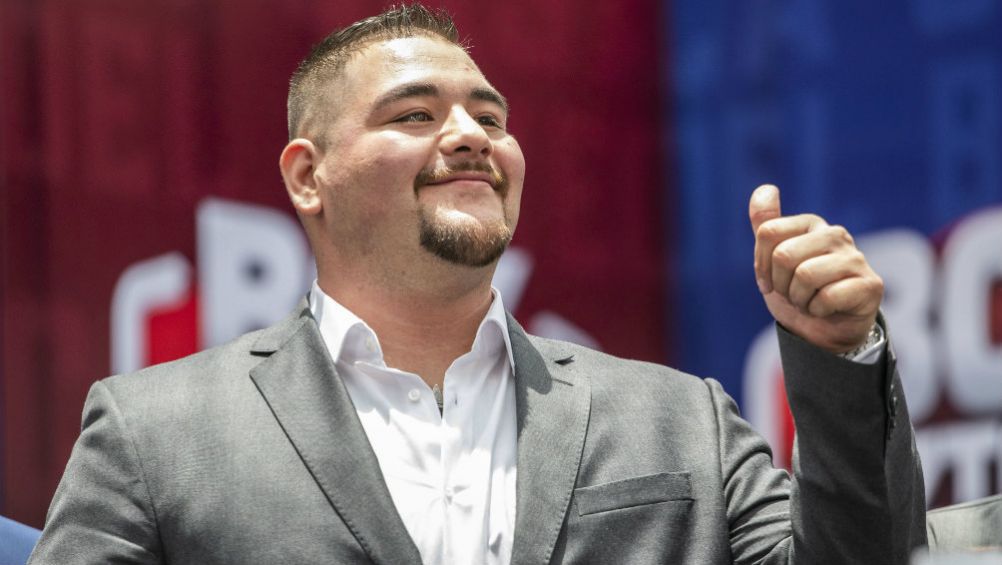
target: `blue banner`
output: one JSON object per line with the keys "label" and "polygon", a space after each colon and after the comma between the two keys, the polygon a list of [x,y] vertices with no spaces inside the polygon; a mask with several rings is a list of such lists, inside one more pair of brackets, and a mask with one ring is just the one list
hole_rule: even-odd
{"label": "blue banner", "polygon": [[[1002,481],[992,470],[1002,448],[1002,230],[1000,160],[1002,153],[1000,78],[1002,59],[1002,9],[991,0],[889,0],[884,2],[805,0],[747,2],[708,0],[700,2],[673,2],[667,13],[671,120],[669,126],[679,201],[669,206],[668,217],[678,235],[677,246],[669,250],[680,293],[675,313],[678,359],[683,370],[720,379],[771,441],[783,439],[782,403],[767,376],[778,371],[765,331],[771,320],[755,287],[752,266],[753,239],[746,216],[748,197],[757,185],[768,182],[781,187],[784,214],[811,212],[850,229],[887,286],[884,306],[902,361],[902,371],[926,467],[930,498],[945,501],[973,498],[997,490]],[[983,435],[980,460],[969,469],[943,451],[950,440]]]}

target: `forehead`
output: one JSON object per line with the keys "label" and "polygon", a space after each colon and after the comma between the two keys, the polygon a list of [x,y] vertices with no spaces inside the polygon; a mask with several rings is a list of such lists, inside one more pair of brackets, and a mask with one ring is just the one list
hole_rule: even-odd
{"label": "forehead", "polygon": [[377,41],[365,47],[350,60],[344,70],[344,85],[348,95],[358,95],[364,100],[380,91],[388,90],[399,84],[416,81],[440,82],[447,87],[451,83],[461,84],[489,85],[487,81],[475,63],[463,49],[444,40],[419,36]]}

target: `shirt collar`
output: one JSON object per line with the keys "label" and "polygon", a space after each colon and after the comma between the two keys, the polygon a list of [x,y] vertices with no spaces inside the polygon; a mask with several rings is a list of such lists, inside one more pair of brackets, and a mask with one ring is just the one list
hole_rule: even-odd
{"label": "shirt collar", "polygon": [[[377,335],[363,320],[325,293],[314,280],[309,296],[309,308],[317,323],[332,358],[335,363],[343,359],[348,362],[365,361],[385,366]],[[478,328],[471,351],[476,356],[498,355],[500,348],[504,349],[511,367],[514,372],[514,362],[505,309],[500,291],[491,286],[492,301],[487,313]]]}

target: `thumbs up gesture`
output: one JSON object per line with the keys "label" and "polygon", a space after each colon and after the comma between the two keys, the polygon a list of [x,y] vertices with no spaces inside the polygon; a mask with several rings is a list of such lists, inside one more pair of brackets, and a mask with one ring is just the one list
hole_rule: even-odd
{"label": "thumbs up gesture", "polygon": [[853,238],[844,227],[830,225],[821,217],[811,214],[782,217],[779,189],[771,185],[761,185],[752,194],[749,205],[749,216],[755,237],[755,276],[768,308],[776,320],[788,330],[819,347],[835,353],[850,351],[863,344],[875,320],[883,293],[883,283],[854,244]]}

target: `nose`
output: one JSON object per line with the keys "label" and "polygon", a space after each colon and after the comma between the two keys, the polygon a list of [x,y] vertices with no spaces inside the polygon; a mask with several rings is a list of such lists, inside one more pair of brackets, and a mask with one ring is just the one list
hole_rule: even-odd
{"label": "nose", "polygon": [[455,106],[443,126],[441,141],[441,149],[444,154],[449,155],[468,154],[468,158],[484,158],[490,156],[493,150],[492,141],[482,125],[462,107]]}

